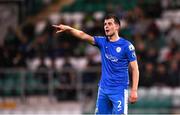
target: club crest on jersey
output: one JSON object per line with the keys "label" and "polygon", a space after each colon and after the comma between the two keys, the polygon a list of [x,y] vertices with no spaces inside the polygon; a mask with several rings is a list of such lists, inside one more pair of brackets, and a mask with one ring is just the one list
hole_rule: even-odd
{"label": "club crest on jersey", "polygon": [[135,48],[132,44],[130,45],[129,46],[129,50],[131,51],[135,50]]}
{"label": "club crest on jersey", "polygon": [[118,54],[121,50],[121,48],[119,47],[118,48],[117,46],[116,51]]}

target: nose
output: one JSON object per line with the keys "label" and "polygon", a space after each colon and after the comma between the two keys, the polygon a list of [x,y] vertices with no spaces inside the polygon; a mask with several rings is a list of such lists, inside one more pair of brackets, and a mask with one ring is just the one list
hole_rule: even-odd
{"label": "nose", "polygon": [[108,26],[106,25],[103,27],[106,29],[108,29]]}

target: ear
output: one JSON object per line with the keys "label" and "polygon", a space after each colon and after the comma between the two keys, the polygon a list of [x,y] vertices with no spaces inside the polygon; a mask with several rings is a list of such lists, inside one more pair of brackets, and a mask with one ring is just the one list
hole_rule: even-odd
{"label": "ear", "polygon": [[116,29],[119,30],[120,29],[120,25],[118,24],[116,24]]}

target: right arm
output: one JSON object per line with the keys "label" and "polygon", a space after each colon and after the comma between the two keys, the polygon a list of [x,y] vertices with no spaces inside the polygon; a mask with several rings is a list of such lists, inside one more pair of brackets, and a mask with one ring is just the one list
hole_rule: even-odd
{"label": "right arm", "polygon": [[78,30],[69,26],[60,24],[61,25],[53,25],[53,28],[54,26],[57,30],[56,33],[64,32],[65,31],[71,34],[81,40],[87,41],[89,43],[93,45],[95,44],[95,42],[93,36],[91,36],[80,30]]}

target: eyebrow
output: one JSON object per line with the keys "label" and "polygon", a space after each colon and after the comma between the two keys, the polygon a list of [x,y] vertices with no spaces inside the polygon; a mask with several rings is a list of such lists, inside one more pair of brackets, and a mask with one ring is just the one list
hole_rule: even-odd
{"label": "eyebrow", "polygon": [[104,22],[104,24],[111,23],[113,22]]}

